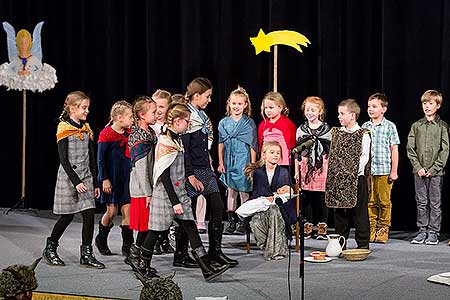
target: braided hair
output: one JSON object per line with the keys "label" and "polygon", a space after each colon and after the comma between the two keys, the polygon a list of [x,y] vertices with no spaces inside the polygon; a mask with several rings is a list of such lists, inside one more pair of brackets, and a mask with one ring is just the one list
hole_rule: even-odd
{"label": "braided hair", "polygon": [[66,97],[63,108],[63,110],[59,118],[60,121],[68,121],[70,118],[70,107],[73,106],[78,106],[82,100],[87,99],[89,100],[89,97],[83,92],[79,91],[76,91],[69,93]]}

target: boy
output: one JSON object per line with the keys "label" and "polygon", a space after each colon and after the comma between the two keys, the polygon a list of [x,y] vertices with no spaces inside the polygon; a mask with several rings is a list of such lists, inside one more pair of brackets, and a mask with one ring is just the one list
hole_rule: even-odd
{"label": "boy", "polygon": [[421,96],[422,107],[425,117],[412,124],[408,137],[407,146],[407,155],[413,167],[417,210],[417,225],[419,228],[419,232],[415,238],[410,242],[413,244],[420,244],[437,245],[439,242],[439,234],[442,216],[441,213],[441,193],[443,180],[444,170],[449,153],[449,128],[447,123],[440,118],[437,112],[443,101],[442,96],[437,90],[428,90]]}
{"label": "boy", "polygon": [[370,236],[369,241],[379,243],[387,243],[388,239],[389,229],[391,225],[391,211],[392,205],[390,197],[393,183],[398,177],[397,171],[399,154],[397,149],[400,142],[397,130],[396,125],[384,117],[388,104],[387,97],[381,93],[375,93],[368,98],[368,114],[371,120],[364,123],[362,127],[370,130],[372,139],[371,152],[371,189],[368,207],[370,230]]}
{"label": "boy", "polygon": [[325,201],[327,206],[335,209],[334,213],[335,217],[335,225],[337,233],[348,239],[352,218],[355,225],[355,238],[358,248],[363,249],[369,249],[369,230],[368,207],[368,192],[367,177],[370,173],[370,137],[367,129],[362,128],[356,123],[360,113],[360,108],[357,102],[352,99],[348,99],[341,102],[338,107],[338,117],[342,127],[338,128],[332,128],[331,135],[331,146],[329,154],[329,164],[326,184]]}

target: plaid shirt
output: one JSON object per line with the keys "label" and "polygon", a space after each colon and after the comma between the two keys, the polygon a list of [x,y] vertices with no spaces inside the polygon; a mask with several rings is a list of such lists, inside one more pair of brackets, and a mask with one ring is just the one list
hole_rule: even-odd
{"label": "plaid shirt", "polygon": [[389,175],[391,171],[391,146],[400,144],[400,141],[396,126],[393,122],[390,121],[385,118],[384,117],[379,125],[374,125],[371,120],[366,122],[361,126],[370,130],[371,134],[372,142],[371,146],[372,160],[371,169],[372,175]]}

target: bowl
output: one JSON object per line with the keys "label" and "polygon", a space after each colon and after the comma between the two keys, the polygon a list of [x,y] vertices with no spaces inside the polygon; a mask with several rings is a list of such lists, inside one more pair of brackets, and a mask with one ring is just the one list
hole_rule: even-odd
{"label": "bowl", "polygon": [[349,249],[351,250],[346,250],[342,251],[342,255],[346,260],[351,261],[360,261],[364,260],[368,257],[371,252],[369,249]]}

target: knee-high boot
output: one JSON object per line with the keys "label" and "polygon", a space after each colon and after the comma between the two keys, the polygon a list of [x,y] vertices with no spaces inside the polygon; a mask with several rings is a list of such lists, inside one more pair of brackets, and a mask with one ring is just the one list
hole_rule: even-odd
{"label": "knee-high boot", "polygon": [[112,253],[109,248],[107,242],[108,236],[112,227],[115,225],[113,224],[109,225],[111,226],[106,226],[102,225],[101,220],[99,222],[99,228],[97,236],[95,238],[95,244],[100,254],[105,255],[112,255]]}
{"label": "knee-high boot", "polygon": [[145,279],[149,279],[157,277],[160,277],[154,271],[155,269],[151,267],[151,261],[153,254],[153,249],[151,250],[141,247],[140,254],[141,260],[143,261],[144,269],[138,271]]}
{"label": "knee-high boot", "polygon": [[209,247],[208,254],[210,259],[212,263],[216,263],[218,265],[222,265],[227,264],[231,266],[229,267],[234,267],[238,265],[238,261],[230,258],[226,256],[222,251],[221,247],[223,230],[224,226],[223,224],[217,225],[219,224],[212,224],[212,222],[208,223]]}
{"label": "knee-high boot", "polygon": [[181,227],[177,226],[175,229],[175,235],[176,247],[174,255],[173,266],[177,267],[192,268],[197,268],[199,267],[198,263],[189,256],[188,249],[188,239],[187,235]]}
{"label": "knee-high boot", "polygon": [[123,257],[124,256],[128,256],[130,253],[130,248],[133,243],[134,243],[134,239],[133,230],[129,228],[129,225],[121,225],[120,228],[121,228],[122,242],[122,248],[121,248]]}
{"label": "knee-high boot", "polygon": [[210,281],[223,273],[228,270],[229,266],[227,264],[217,267],[212,264],[203,246],[200,247],[193,250],[192,249],[192,254],[199,265],[202,271],[204,278],[206,281]]}

